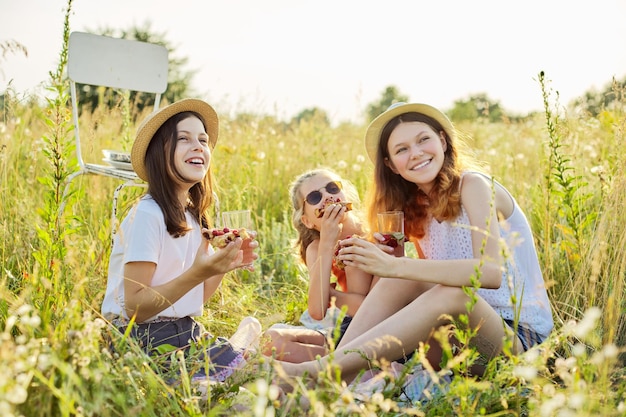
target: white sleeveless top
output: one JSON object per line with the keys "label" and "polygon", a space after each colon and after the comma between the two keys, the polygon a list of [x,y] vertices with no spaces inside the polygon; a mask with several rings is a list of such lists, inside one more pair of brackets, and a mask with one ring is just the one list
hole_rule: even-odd
{"label": "white sleeveless top", "polygon": [[[509,254],[502,277],[502,284],[499,289],[478,289],[477,293],[505,319],[514,320],[516,311],[520,312],[519,323],[535,331],[545,338],[553,328],[552,314],[530,226],[524,214],[515,199],[509,194],[514,206],[511,216],[499,223],[501,241],[505,243]],[[459,218],[439,223],[436,219],[431,219],[427,226],[425,235],[419,242],[426,259],[444,260],[449,259],[465,259],[474,258],[469,218],[463,206]],[[513,307],[511,297],[514,292],[519,305]]]}

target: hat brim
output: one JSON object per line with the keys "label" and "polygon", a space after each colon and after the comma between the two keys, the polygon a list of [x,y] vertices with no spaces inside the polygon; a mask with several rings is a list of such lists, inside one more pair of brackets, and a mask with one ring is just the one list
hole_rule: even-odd
{"label": "hat brim", "polygon": [[217,143],[219,128],[219,123],[217,114],[213,108],[207,103],[198,99],[183,99],[152,113],[142,122],[137,131],[136,138],[131,151],[131,160],[132,166],[136,174],[144,181],[148,181],[147,170],[145,164],[145,156],[150,143],[154,135],[157,131],[168,119],[177,114],[189,111],[194,112],[200,115],[205,126],[209,137],[209,144],[212,150]]}
{"label": "hat brim", "polygon": [[380,139],[382,131],[390,120],[402,114],[409,113],[418,113],[423,114],[432,118],[441,124],[450,139],[454,141],[455,137],[455,129],[452,123],[445,114],[436,108],[426,104],[420,103],[396,103],[373,120],[368,127],[365,136],[365,144],[366,150],[371,161],[375,163]]}

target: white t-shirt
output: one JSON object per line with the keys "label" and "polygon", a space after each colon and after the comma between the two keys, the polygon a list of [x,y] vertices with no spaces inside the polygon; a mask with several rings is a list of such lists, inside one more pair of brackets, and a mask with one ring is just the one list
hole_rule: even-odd
{"label": "white t-shirt", "polygon": [[[128,319],[124,306],[124,265],[129,262],[151,262],[156,264],[151,286],[161,285],[179,276],[192,265],[202,240],[200,224],[187,213],[187,223],[193,228],[183,236],[174,239],[167,231],[162,211],[150,195],[145,195],[124,219],[118,232],[115,236],[109,264],[107,287],[101,310],[105,318],[110,319],[117,317]],[[159,317],[178,318],[188,316],[201,316],[203,309],[203,284],[199,284],[173,304],[146,321],[151,321]]]}
{"label": "white t-shirt", "polygon": [[[509,255],[502,278],[502,283],[499,289],[478,289],[477,293],[487,302],[505,319],[514,320],[516,311],[519,311],[519,323],[528,327],[545,337],[550,333],[553,327],[552,313],[530,226],[523,212],[513,197],[509,194],[514,204],[514,209],[510,216],[499,224],[501,241],[507,245]],[[472,243],[470,222],[464,207],[458,218],[442,222],[432,219],[427,227],[426,236],[419,241],[421,247],[427,259],[468,259],[474,257]],[[518,305],[513,307],[511,295],[515,292]]]}

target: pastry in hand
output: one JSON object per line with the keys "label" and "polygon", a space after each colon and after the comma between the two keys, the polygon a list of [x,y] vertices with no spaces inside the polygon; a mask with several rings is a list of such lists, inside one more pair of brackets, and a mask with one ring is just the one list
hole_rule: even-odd
{"label": "pastry in hand", "polygon": [[203,232],[203,236],[210,242],[213,247],[220,249],[226,247],[229,243],[233,241],[238,237],[245,239],[251,237],[245,228],[235,229],[230,229],[226,227],[224,228],[215,228],[208,231]]}
{"label": "pastry in hand", "polygon": [[[334,258],[335,264],[338,268],[343,269],[345,268],[345,264],[341,260],[337,259],[338,254],[341,247],[338,241],[335,247],[334,256]],[[354,234],[355,235],[350,235],[345,237],[344,239],[353,238],[361,238],[361,236]]]}
{"label": "pastry in hand", "polygon": [[323,207],[315,209],[315,214],[317,218],[321,218],[323,215],[326,207],[333,204],[339,204],[346,208],[346,212],[352,210],[352,203],[350,202],[346,202],[338,200],[340,199],[334,200],[331,198],[327,200],[326,200]]}

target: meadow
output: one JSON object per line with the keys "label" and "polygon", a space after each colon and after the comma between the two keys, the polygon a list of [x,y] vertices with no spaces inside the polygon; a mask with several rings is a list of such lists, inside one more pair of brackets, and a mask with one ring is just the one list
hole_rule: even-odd
{"label": "meadow", "polygon": [[[281,401],[273,384],[277,371],[269,359],[252,357],[249,370],[221,385],[212,387],[203,395],[190,382],[188,364],[175,354],[170,357],[181,384],[167,384],[172,372],[162,368],[164,358],[148,358],[114,331],[98,314],[105,286],[111,237],[111,199],[118,180],[96,176],[79,176],[67,196],[62,193],[68,176],[77,169],[62,52],[59,67],[51,73],[50,95],[43,105],[33,98],[7,93],[0,121],[0,293],[0,416],[214,416],[218,415],[281,416],[311,415],[416,416],[626,416],[625,346],[626,342],[626,254],[626,213],[624,208],[626,185],[625,104],[622,98],[596,117],[575,113],[561,106],[548,81],[538,76],[538,97],[543,97],[544,112],[515,122],[488,123],[477,121],[457,124],[488,171],[514,194],[532,224],[554,313],[555,331],[543,345],[517,357],[505,354],[491,362],[483,379],[467,376],[464,360],[448,364],[455,376],[445,392],[419,405],[400,400],[395,385],[364,401],[356,401],[331,367],[319,378],[314,389],[300,383]],[[221,210],[251,209],[260,244],[256,270],[230,273],[200,319],[214,335],[231,335],[242,318],[254,315],[265,328],[276,322],[295,323],[306,307],[307,275],[292,246],[296,234],[290,223],[289,182],[304,170],[327,165],[354,182],[363,197],[373,171],[362,144],[366,125],[344,124],[332,126],[317,118],[289,124],[268,115],[241,114],[221,119],[220,138],[211,161]],[[85,159],[99,162],[103,149],[129,150],[137,123],[144,115],[124,112],[125,102],[116,108],[84,112],[80,119]],[[132,187],[122,190],[117,221],[144,189]]]}

